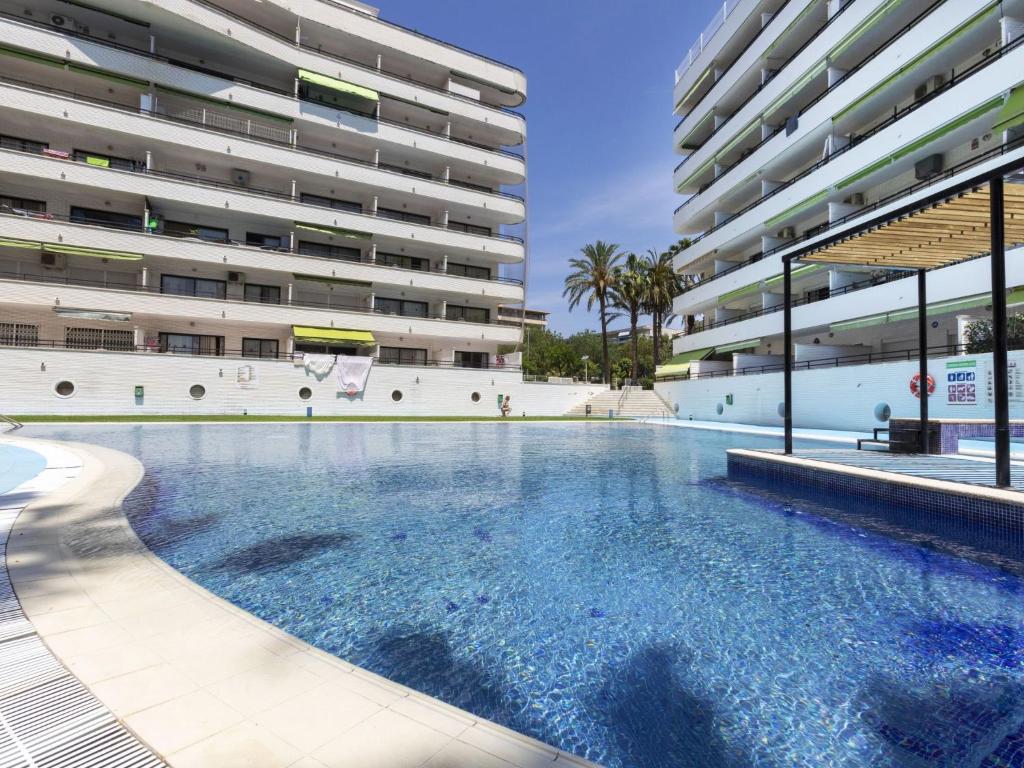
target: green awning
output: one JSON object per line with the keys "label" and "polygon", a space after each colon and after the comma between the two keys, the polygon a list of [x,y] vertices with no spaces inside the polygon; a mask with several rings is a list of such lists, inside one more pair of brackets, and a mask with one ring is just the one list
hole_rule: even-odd
{"label": "green awning", "polygon": [[231,110],[289,124],[293,123],[293,119],[282,115],[240,105],[233,102],[219,99],[163,85],[156,85],[157,90],[169,93],[195,101],[207,103],[223,109]]}
{"label": "green awning", "polygon": [[801,201],[766,221],[764,226],[771,228],[792,216],[826,199],[829,195],[831,191],[826,189]]}
{"label": "green awning", "polygon": [[855,30],[847,36],[829,52],[827,59],[833,61],[871,29],[891,11],[903,2],[903,0],[888,0],[872,12],[868,17],[858,24]]}
{"label": "green awning", "polygon": [[343,343],[367,346],[376,344],[373,334],[368,331],[319,327],[293,326],[293,335],[296,341],[314,343]]}
{"label": "green awning", "polygon": [[681,140],[679,146],[683,148],[691,148],[696,149],[697,147],[689,144],[689,139],[710,119],[714,117],[714,110],[712,109],[705,113],[705,114]]}
{"label": "green awning", "polygon": [[826,61],[822,60],[815,65],[770,104],[761,114],[766,117],[778,109],[794,95],[801,90],[815,78],[819,76],[826,71],[827,67]]}
{"label": "green awning", "polygon": [[[800,277],[804,277],[812,273],[825,268],[824,264],[807,264],[791,269],[791,279],[795,280]],[[769,287],[782,284],[784,280],[784,274],[780,274],[769,278],[765,282],[765,286]]]}
{"label": "green awning", "polygon": [[[918,309],[914,307],[908,309],[898,310],[831,324],[829,329],[833,331],[853,330],[890,323],[915,319],[918,315]],[[929,304],[926,311],[927,316],[937,315],[985,306],[991,303],[991,293],[986,293],[964,298]],[[1007,295],[1007,305],[1018,305],[1024,303],[1024,287],[1018,287],[1012,289]]]}
{"label": "green awning", "polygon": [[27,241],[18,239],[2,238],[0,241],[0,247],[22,248],[29,249],[39,249],[42,247],[42,243],[37,241]]}
{"label": "green awning", "polygon": [[890,165],[892,161],[890,157],[884,157],[853,174],[841,180],[836,186],[838,191],[870,175],[874,172]]}
{"label": "green awning", "polygon": [[655,377],[688,375],[691,362],[705,359],[715,352],[715,347],[706,348],[693,350],[673,356],[667,363],[657,368]]}
{"label": "green awning", "polygon": [[302,69],[298,69],[298,80],[321,86],[325,88],[361,98],[370,101],[379,102],[379,95],[377,91],[350,83],[339,79]]}
{"label": "green awning", "polygon": [[63,69],[104,79],[121,84],[145,88],[149,86],[148,81],[119,74],[98,68],[68,61],[64,59],[4,46],[0,46],[0,55],[10,56],[34,63]]}
{"label": "green awning", "polygon": [[993,130],[999,132],[1008,130],[1024,123],[1024,86],[1018,86],[1011,91],[996,119]]}
{"label": "green awning", "polygon": [[810,2],[804,8],[787,26],[773,41],[767,48],[764,57],[770,57],[772,51],[780,45],[788,36],[790,32],[812,12],[821,6],[818,3]]}
{"label": "green awning", "polygon": [[722,148],[716,155],[717,158],[721,158],[729,152],[752,132],[761,125],[760,118],[756,118],[738,132],[735,137]]}
{"label": "green awning", "polygon": [[703,173],[717,161],[717,157],[712,156],[686,177],[677,187],[677,191],[681,191],[685,187],[694,179]]}
{"label": "green awning", "polygon": [[760,291],[760,281],[747,285],[746,285],[723,294],[718,297],[719,303],[723,303]]}
{"label": "green awning", "polygon": [[85,162],[90,165],[106,168],[110,168],[110,159],[103,157],[91,155],[87,155],[85,158]]}
{"label": "green awning", "polygon": [[310,282],[316,282],[334,285],[340,285],[362,287],[368,288],[373,286],[371,282],[354,280],[327,276],[308,274],[293,273],[293,276],[296,280]]}
{"label": "green awning", "polygon": [[138,261],[143,259],[143,254],[101,249],[89,248],[57,244],[45,243],[42,247],[43,251],[62,254],[120,260]]}
{"label": "green awning", "polygon": [[295,222],[296,229],[315,232],[352,239],[372,239],[373,235],[365,232],[323,225]]}
{"label": "green awning", "polygon": [[761,339],[747,340],[749,341],[738,342],[716,347],[715,350],[716,354],[721,353],[735,352],[758,347],[761,343]]}
{"label": "green awning", "polygon": [[144,80],[127,76],[101,69],[69,62],[68,67],[69,71],[100,78],[121,85],[127,85],[140,88],[149,88],[149,82]]}
{"label": "green awning", "polygon": [[688,91],[675,105],[674,110],[677,109],[688,100],[710,74],[712,74],[713,64],[707,68],[695,82]]}
{"label": "green awning", "polygon": [[945,124],[922,137],[901,148],[891,156],[894,161],[912,153],[917,150],[929,145],[937,139],[969,123],[1003,104],[1003,97],[997,97],[979,106],[957,119]]}
{"label": "green awning", "polygon": [[987,16],[999,3],[993,2],[973,16],[962,25],[937,41],[896,70],[859,97],[851,102],[833,117],[833,123],[858,107],[863,103],[908,71],[954,42],[969,31],[983,22]]}

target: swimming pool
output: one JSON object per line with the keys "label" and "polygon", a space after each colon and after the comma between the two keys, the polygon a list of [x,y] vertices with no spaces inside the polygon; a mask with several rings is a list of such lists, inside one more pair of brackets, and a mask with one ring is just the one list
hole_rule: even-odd
{"label": "swimming pool", "polygon": [[26,448],[10,444],[0,444],[0,494],[6,493],[36,476],[46,468],[47,462],[42,455]]}
{"label": "swimming pool", "polygon": [[147,544],[180,571],[221,596],[344,659],[557,746],[616,768],[687,766],[1016,766],[1024,755],[1024,579],[1008,570],[940,550],[923,535],[882,535],[866,509],[861,527],[856,506],[834,511],[813,502],[767,496],[725,480],[724,448],[770,446],[773,439],[629,425],[455,424],[26,427],[30,435],[95,442],[135,453],[148,466],[147,478],[127,502],[128,517]]}

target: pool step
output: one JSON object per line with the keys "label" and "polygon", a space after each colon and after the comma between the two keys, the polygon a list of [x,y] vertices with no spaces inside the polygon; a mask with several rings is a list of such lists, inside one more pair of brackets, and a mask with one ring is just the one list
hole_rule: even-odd
{"label": "pool step", "polygon": [[614,390],[601,392],[588,400],[575,406],[565,415],[582,416],[586,414],[586,406],[590,404],[592,417],[607,417],[610,410],[617,418],[642,418],[672,415],[669,406],[652,390],[644,390],[639,387],[628,387],[621,390]]}

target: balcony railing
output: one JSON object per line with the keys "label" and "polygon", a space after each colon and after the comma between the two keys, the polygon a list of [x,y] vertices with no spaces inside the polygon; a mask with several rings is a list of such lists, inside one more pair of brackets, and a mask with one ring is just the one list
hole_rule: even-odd
{"label": "balcony railing", "polygon": [[714,37],[730,15],[743,0],[723,0],[722,6],[717,12],[690,49],[676,70],[675,77],[677,83],[681,79]]}
{"label": "balcony railing", "polygon": [[[889,271],[879,276],[849,284],[840,288],[823,290],[791,301],[790,306],[794,307],[803,306],[861,290],[884,284],[911,276],[916,273],[910,272]],[[784,305],[780,303],[772,306],[749,311],[739,315],[716,321],[706,321],[695,325],[687,335],[693,334],[781,311]]]}
{"label": "balcony railing", "polygon": [[[154,169],[138,165],[134,170],[107,168],[99,170],[115,173],[126,173],[136,175],[143,175],[173,180],[205,187],[227,189],[238,194],[281,200],[293,204],[316,208],[326,208],[330,210],[337,210],[329,206],[319,205],[308,202],[302,202],[298,195],[294,196],[289,192],[251,186],[241,186],[225,181],[171,171]],[[27,149],[16,149],[8,148],[1,151],[43,156],[54,162],[76,162],[72,159],[56,158],[46,154],[45,150],[34,153]],[[487,235],[476,233],[470,236],[522,243],[523,239],[516,236],[499,233]],[[348,215],[376,219],[380,218],[387,219],[393,217],[378,214],[372,211],[359,213],[352,211]],[[449,231],[455,231],[446,226],[416,222],[413,226]]]}
{"label": "balcony railing", "polygon": [[[916,348],[882,352],[867,352],[795,362],[791,366],[794,371],[904,361],[918,361],[920,351]],[[782,372],[785,368],[785,363],[777,363],[695,373],[658,377],[657,382],[718,378]],[[952,344],[929,347],[926,350],[929,357],[941,357],[968,354],[966,345]]]}
{"label": "balcony railing", "polygon": [[[879,122],[863,133],[851,134],[849,144],[834,151],[827,157],[813,164],[782,184],[758,198],[713,226],[691,241],[690,246],[702,240],[791,186],[888,128],[906,116],[947,92],[1009,53],[1024,44],[1024,37],[1019,37],[1014,41],[992,52],[989,57],[960,72],[952,71],[947,82],[921,98],[914,101],[902,109],[894,109],[893,114]],[[691,201],[692,197],[676,208],[676,214]]]}
{"label": "balcony railing", "polygon": [[[383,172],[427,178],[436,183],[465,188],[469,187],[481,192],[522,202],[521,196],[444,178],[387,164],[378,164],[355,157],[291,142],[284,134],[279,135],[256,129],[257,125],[249,121],[242,125],[243,121],[237,121],[239,125],[233,125],[213,109],[198,108],[171,113],[165,107],[154,110],[145,110],[118,102],[101,99],[41,84],[0,75],[0,82],[21,88],[25,88],[133,114],[140,114],[156,119],[200,128],[225,134],[241,136],[251,140],[275,146],[302,154],[316,156],[372,168]],[[403,128],[409,128],[404,124],[398,124]],[[440,138],[446,138],[441,134],[435,134]]]}
{"label": "balcony railing", "polygon": [[[65,340],[55,340],[41,339],[16,341],[0,337],[0,348],[24,348],[61,350],[76,352],[101,353],[150,354],[168,358],[187,357],[235,358],[248,361],[286,361],[290,363],[303,358],[304,353],[300,352],[289,353],[285,352],[253,354],[246,354],[240,349],[223,349],[221,354],[212,353],[193,349],[176,348],[161,350],[159,344],[116,344],[109,348],[97,347],[77,342],[69,343]],[[450,360],[429,359],[413,363],[400,362],[389,356],[384,358],[373,356],[374,364],[391,367],[425,368],[439,368],[489,371],[521,371],[521,366],[506,364],[501,365],[475,366],[460,363]]]}
{"label": "balcony railing", "polygon": [[490,325],[497,324],[495,319],[489,318],[485,321],[454,319],[409,313],[385,311],[363,305],[346,304],[341,301],[332,302],[329,297],[326,301],[304,299],[282,300],[278,302],[262,300],[252,300],[205,297],[179,293],[165,292],[154,286],[143,286],[110,279],[99,281],[57,276],[39,275],[30,275],[0,272],[0,281],[102,289],[201,301],[211,301],[236,305],[274,305],[286,308],[307,308],[320,310],[339,311],[382,316],[393,316],[424,320],[471,325]]}
{"label": "balcony railing", "polygon": [[[76,217],[10,208],[0,205],[0,216],[12,216],[47,221],[59,221],[84,226],[92,226],[144,234],[148,237],[169,237],[180,240],[182,235],[166,234],[146,231],[142,225],[130,226],[113,222],[96,220],[85,217]],[[333,261],[350,261],[371,266],[376,269],[427,272],[414,268],[361,260],[357,261],[320,256],[298,250],[293,251],[286,247],[276,247],[260,246],[238,240],[202,240],[206,243],[280,253],[311,259]],[[486,282],[496,282],[513,285],[523,285],[523,280],[496,275],[486,278],[449,273],[441,266],[430,269],[430,273],[444,275],[461,280],[470,280]]]}

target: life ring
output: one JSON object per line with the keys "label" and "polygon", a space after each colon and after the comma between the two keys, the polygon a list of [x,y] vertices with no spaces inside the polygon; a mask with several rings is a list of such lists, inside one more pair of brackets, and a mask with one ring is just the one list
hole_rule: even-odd
{"label": "life ring", "polygon": [[[920,373],[916,373],[911,379],[909,385],[911,393],[917,398],[920,399],[921,395],[921,378]],[[930,373],[927,377],[927,389],[928,395],[934,394],[936,385],[934,378]]]}

